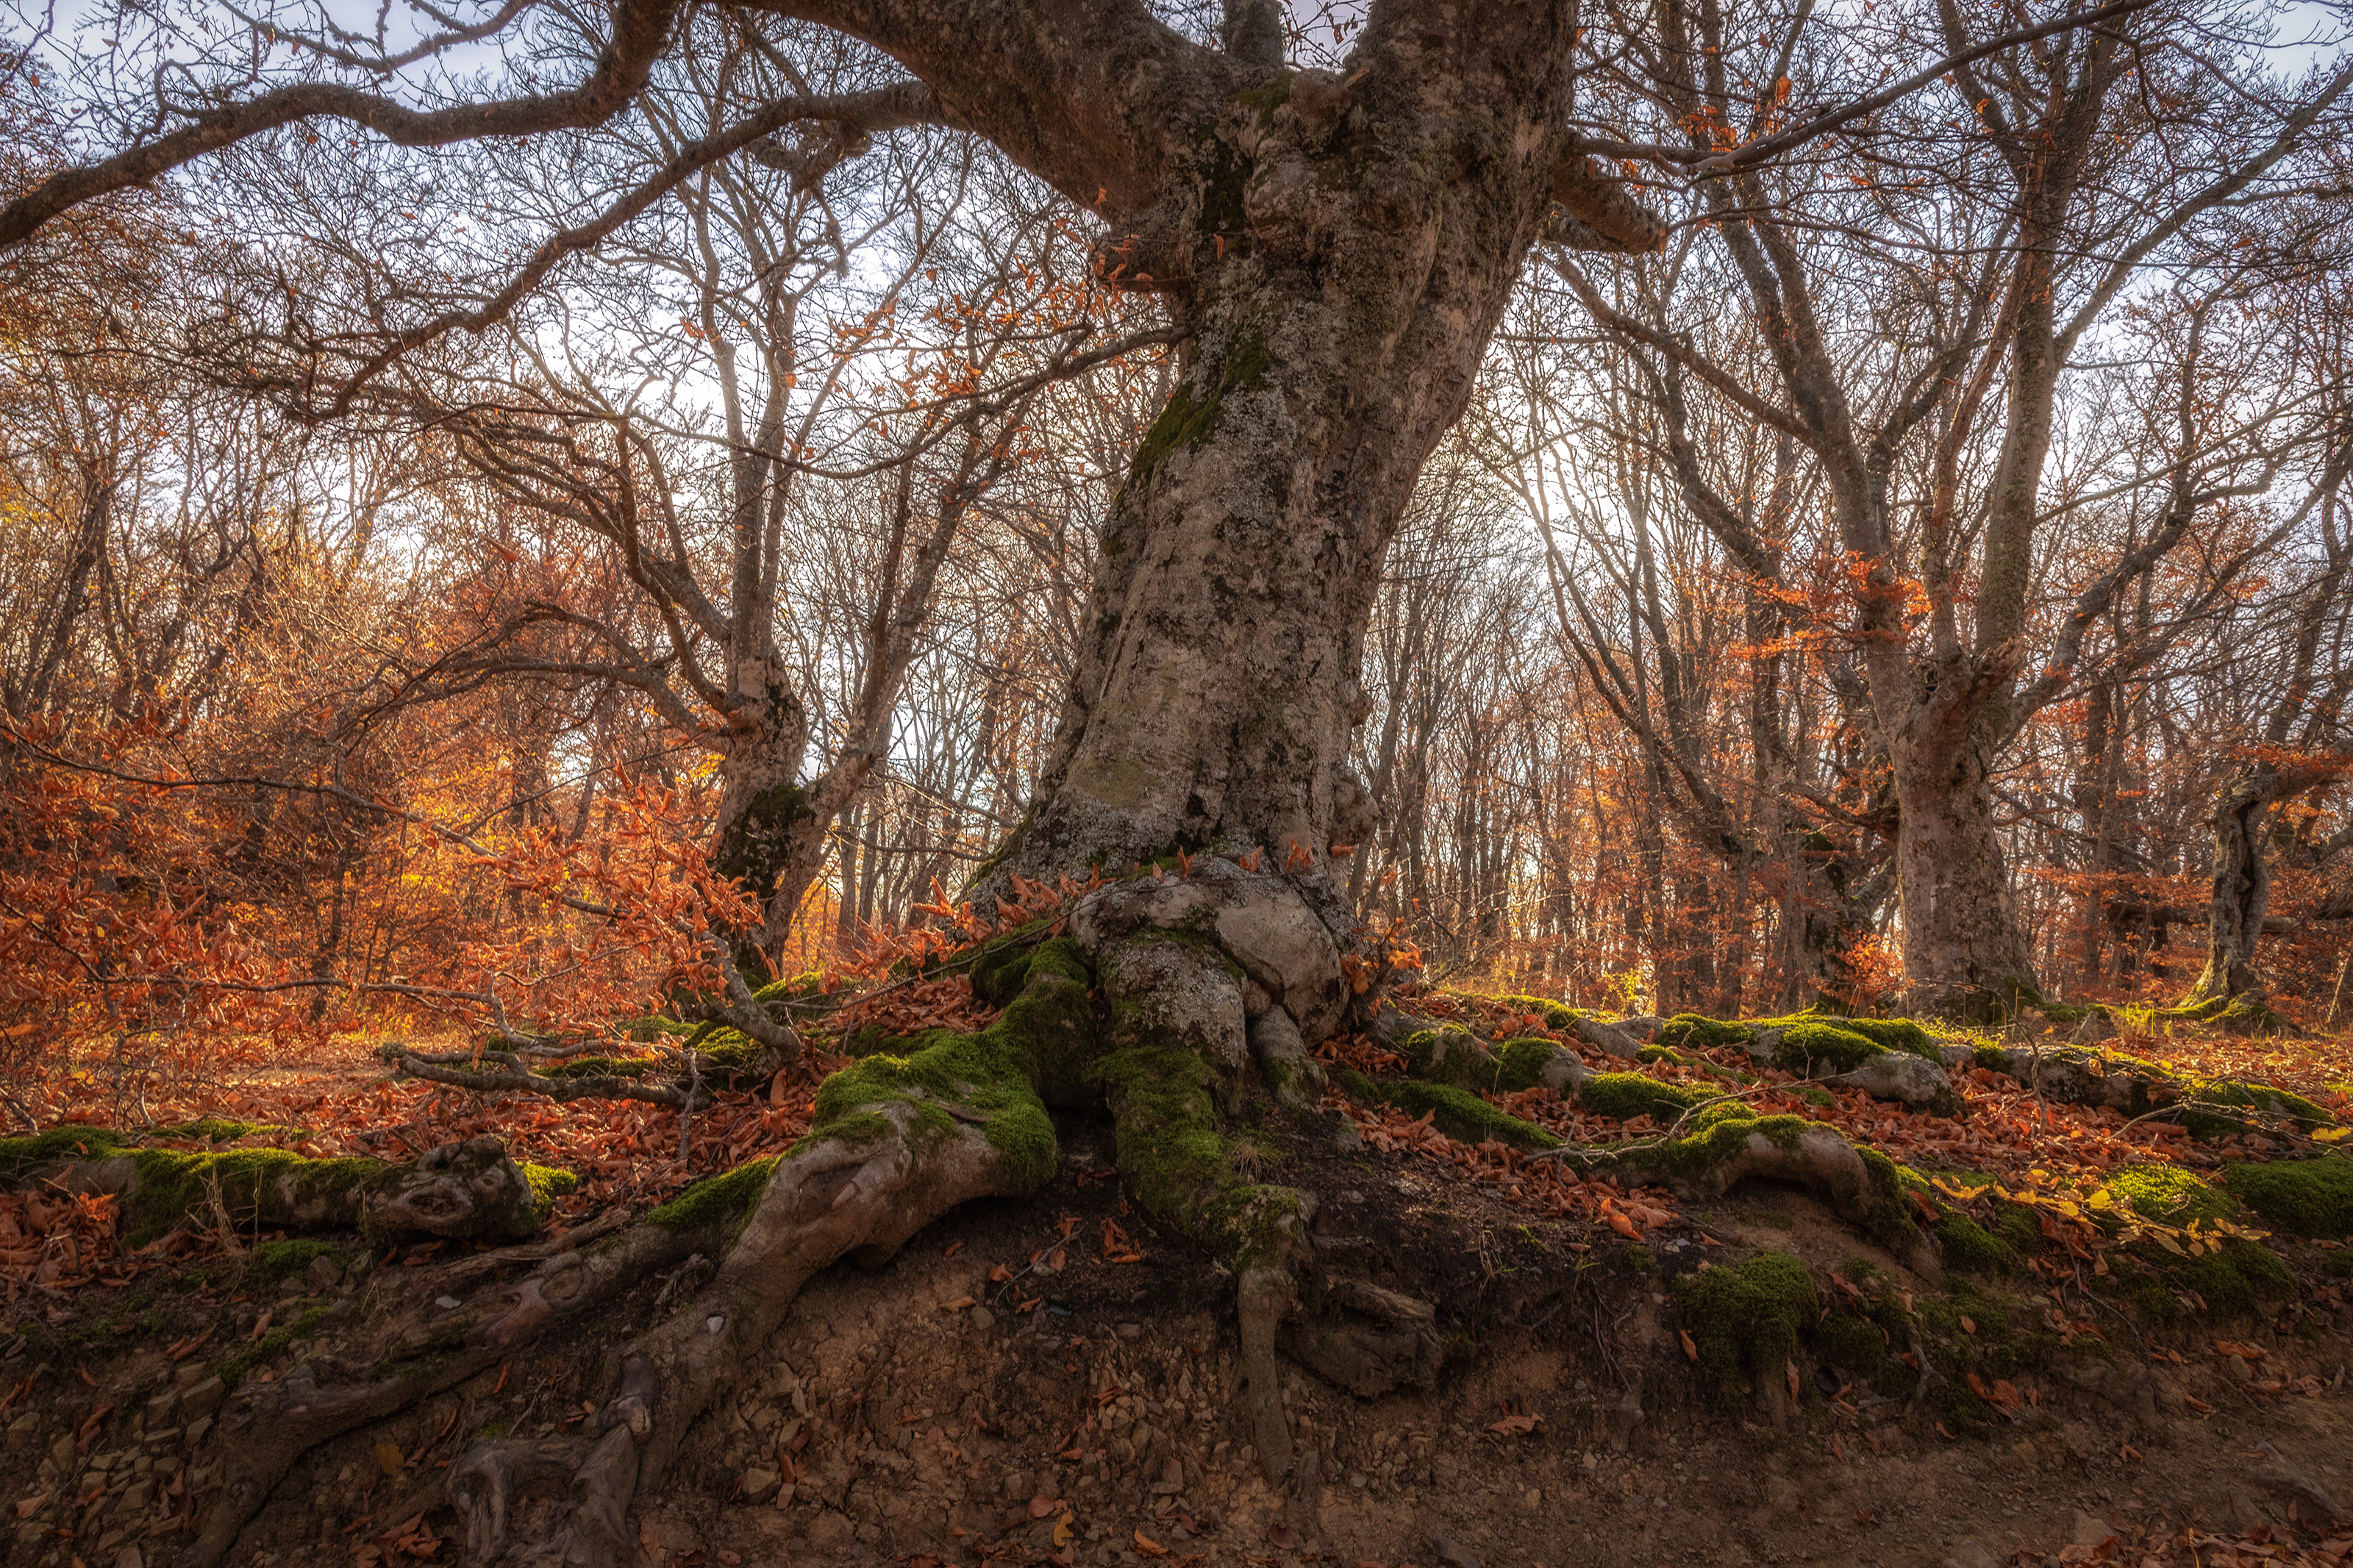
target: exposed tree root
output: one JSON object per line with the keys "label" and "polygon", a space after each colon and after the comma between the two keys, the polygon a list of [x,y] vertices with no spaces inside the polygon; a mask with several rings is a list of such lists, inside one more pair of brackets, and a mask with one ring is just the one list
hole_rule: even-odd
{"label": "exposed tree root", "polygon": [[29,1139],[0,1142],[0,1164],[12,1184],[40,1184],[71,1193],[115,1194],[129,1238],[141,1244],[186,1224],[245,1230],[352,1228],[375,1236],[422,1234],[450,1237],[515,1240],[541,1228],[556,1186],[570,1184],[568,1173],[525,1169],[509,1157],[500,1138],[485,1136],[428,1151],[412,1163],[394,1163],[368,1158],[312,1159],[274,1148],[199,1152],[126,1147],[120,1134],[69,1126]]}
{"label": "exposed tree root", "polygon": [[[1052,1176],[1059,1152],[1048,1104],[1107,1108],[1122,1180],[1143,1220],[1232,1272],[1242,1378],[1232,1390],[1266,1479],[1302,1489],[1310,1461],[1284,1415],[1280,1361],[1286,1354],[1360,1396],[1435,1384],[1447,1352],[1436,1305],[1336,1267],[1357,1238],[1310,1239],[1320,1201],[1313,1184],[1262,1181],[1270,1132],[1296,1145],[1347,1133],[1317,1107],[1324,1077],[1308,1048],[1342,1024],[1351,1002],[1336,943],[1309,900],[1279,878],[1204,857],[1188,878],[1155,876],[1096,889],[1071,909],[1067,937],[1041,937],[975,973],[976,988],[1004,1011],[984,1030],[857,1042],[861,1058],[819,1087],[815,1128],[792,1152],[708,1181],[626,1231],[554,1257],[470,1260],[449,1287],[488,1269],[531,1264],[520,1279],[480,1286],[462,1307],[400,1328],[391,1361],[361,1373],[319,1365],[241,1391],[226,1422],[227,1489],[206,1515],[189,1568],[216,1563],[303,1449],[471,1377],[545,1328],[699,1255],[718,1260],[706,1283],[622,1349],[620,1383],[574,1438],[474,1443],[427,1497],[462,1512],[470,1561],[615,1568],[638,1554],[628,1512],[815,1275],[844,1257],[877,1266],[945,1211],[980,1195],[1029,1194]],[[1460,1029],[1426,1028],[1399,1038],[1418,1078],[1377,1084],[1344,1068],[1332,1075],[1356,1095],[1423,1105],[1458,1137],[1504,1140],[1583,1172],[1707,1200],[1758,1179],[1803,1188],[1926,1280],[1942,1280],[1942,1205],[1878,1152],[1798,1116],[1764,1117],[1696,1085],[1588,1068],[1577,1053],[1533,1036],[1489,1046]],[[1807,1018],[1715,1026],[1772,1066],[1932,1109],[1952,1091],[1911,1025]],[[1577,1148],[1489,1104],[1484,1094],[1541,1086],[1621,1122],[1647,1114],[1672,1129],[1659,1140]],[[2062,1096],[2155,1093],[2052,1052],[2039,1078]],[[1660,1030],[1704,1046],[1694,1020],[1675,1019]]]}

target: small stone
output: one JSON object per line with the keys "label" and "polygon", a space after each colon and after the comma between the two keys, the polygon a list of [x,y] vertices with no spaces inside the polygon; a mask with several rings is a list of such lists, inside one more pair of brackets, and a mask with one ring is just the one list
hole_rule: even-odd
{"label": "small stone", "polygon": [[1430,1549],[1441,1560],[1454,1568],[1482,1568],[1480,1559],[1445,1535],[1433,1534],[1429,1539]]}
{"label": "small stone", "polygon": [[452,1296],[444,1295],[437,1299],[437,1306],[444,1310],[454,1310],[462,1305],[460,1300]]}
{"label": "small stone", "polygon": [[970,1312],[970,1321],[976,1329],[985,1331],[993,1328],[995,1318],[988,1309],[984,1306],[976,1306]]}
{"label": "small stone", "polygon": [[178,1397],[176,1393],[167,1392],[147,1401],[145,1407],[145,1417],[150,1427],[159,1426],[170,1419],[177,1405]]}
{"label": "small stone", "polygon": [[1543,1500],[1543,1494],[1540,1489],[1531,1488],[1525,1494],[1523,1500],[1525,1507],[1534,1510],[1540,1508]]}
{"label": "small stone", "polygon": [[306,1272],[307,1278],[312,1289],[322,1290],[333,1288],[342,1281],[343,1270],[339,1263],[332,1257],[322,1255],[312,1258]]}
{"label": "small stone", "polygon": [[2070,1539],[2072,1543],[2089,1547],[2095,1546],[2116,1533],[2106,1522],[2087,1511],[2079,1509],[2074,1512]]}
{"label": "small stone", "polygon": [[740,1479],[740,1489],[744,1501],[756,1505],[766,1502],[775,1496],[781,1483],[781,1477],[776,1471],[762,1468],[753,1468],[745,1470]]}
{"label": "small stone", "polygon": [[193,1448],[200,1445],[212,1427],[213,1422],[210,1416],[201,1416],[190,1422],[185,1430],[185,1440],[187,1446]]}
{"label": "small stone", "polygon": [[1116,1331],[1121,1339],[1130,1341],[1140,1340],[1143,1336],[1143,1329],[1141,1323],[1132,1322],[1118,1324]]}
{"label": "small stone", "polygon": [[115,1561],[113,1568],[144,1568],[143,1559],[137,1543],[125,1546]]}
{"label": "small stone", "polygon": [[207,1370],[204,1363],[191,1362],[183,1364],[176,1368],[174,1374],[174,1383],[176,1387],[185,1389],[204,1380]]}
{"label": "small stone", "polygon": [[1964,1537],[1953,1542],[1945,1560],[1944,1568],[2000,1568],[2000,1563],[1994,1553],[1975,1538]]}
{"label": "small stone", "polygon": [[216,1375],[189,1387],[181,1396],[180,1414],[192,1422],[200,1417],[209,1417],[219,1408],[226,1395],[225,1385]]}
{"label": "small stone", "polygon": [[75,1447],[72,1436],[69,1433],[60,1435],[52,1445],[49,1453],[49,1459],[62,1471],[71,1467],[75,1458]]}

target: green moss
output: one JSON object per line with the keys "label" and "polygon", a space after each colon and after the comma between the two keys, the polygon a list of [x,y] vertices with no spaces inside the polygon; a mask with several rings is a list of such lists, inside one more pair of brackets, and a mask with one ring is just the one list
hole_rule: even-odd
{"label": "green moss", "polygon": [[1219,1126],[1213,1072],[1198,1052],[1179,1045],[1134,1046],[1105,1056],[1100,1063],[1101,1079],[1114,1117],[1119,1170],[1129,1194],[1155,1219],[1241,1269],[1277,1258],[1299,1224],[1300,1197],[1292,1188],[1253,1184],[1236,1170]]}
{"label": "green moss", "polygon": [[343,1207],[353,1191],[389,1168],[382,1162],[365,1158],[310,1159],[283,1149],[253,1149],[199,1154],[152,1150],[132,1151],[134,1179],[122,1213],[125,1239],[136,1247],[166,1234],[191,1217],[216,1215],[239,1227],[258,1223],[266,1195],[285,1189],[297,1203]]}
{"label": "green moss", "polygon": [[1410,1079],[1383,1086],[1380,1098],[1411,1113],[1432,1113],[1432,1124],[1451,1137],[1472,1143],[1495,1141],[1529,1152],[1561,1147],[1562,1141],[1536,1125],[1507,1114],[1475,1094],[1451,1085]]}
{"label": "green moss", "polygon": [[186,1122],[157,1127],[153,1134],[156,1138],[212,1142],[227,1142],[255,1135],[287,1131],[271,1125],[207,1115]]}
{"label": "green moss", "polygon": [[2191,1221],[2227,1218],[2233,1209],[2230,1198],[2186,1170],[2166,1165],[2136,1164],[2117,1170],[2106,1179],[2105,1186],[2144,1217],[2177,1226]]}
{"label": "green moss", "polygon": [[774,980],[754,991],[754,1000],[764,1005],[811,999],[822,994],[823,975],[821,971],[812,969],[795,975]]}
{"label": "green moss", "polygon": [[1263,332],[1237,328],[1229,335],[1227,356],[1218,381],[1205,397],[1196,400],[1190,382],[1181,382],[1139,446],[1129,483],[1144,484],[1169,457],[1208,442],[1221,426],[1226,398],[1264,384],[1273,365]]}
{"label": "green moss", "polygon": [[552,1217],[555,1201],[575,1190],[579,1184],[578,1176],[567,1170],[524,1163],[521,1167],[533,1190],[534,1214],[543,1226]]}
{"label": "green moss", "polygon": [[1938,1243],[1947,1268],[1988,1276],[2016,1274],[2024,1267],[2017,1253],[1959,1210],[1940,1206],[1940,1215],[1931,1229]]}
{"label": "green moss", "polygon": [[2245,1317],[2255,1315],[2263,1302],[2284,1300],[2295,1293],[2295,1279],[2280,1259],[2261,1245],[2232,1237],[2201,1256],[2171,1262],[2174,1274],[2198,1294],[2212,1310],[2228,1315]]}
{"label": "green moss", "polygon": [[1463,1028],[1448,1026],[1415,1032],[1402,1043],[1401,1052],[1413,1077],[1472,1090],[1493,1090],[1501,1083],[1501,1065]]}
{"label": "green moss", "polygon": [[648,1215],[647,1222],[674,1231],[725,1231],[730,1237],[751,1216],[764,1194],[779,1160],[771,1156],[748,1163],[696,1184]]}
{"label": "green moss", "polygon": [[2228,1191],[2277,1229],[2306,1237],[2341,1239],[2353,1234],[2353,1159],[2331,1155],[2308,1160],[2236,1164],[2221,1178]]}
{"label": "green moss", "polygon": [[828,1077],[818,1088],[812,1124],[804,1144],[831,1137],[857,1142],[871,1135],[878,1105],[897,1100],[915,1107],[915,1130],[935,1135],[952,1133],[956,1119],[944,1108],[950,1105],[985,1119],[983,1132],[988,1143],[1008,1158],[1011,1173],[1025,1184],[1041,1184],[1051,1177],[1056,1164],[1056,1142],[1050,1119],[1025,1073],[1025,1063],[995,1027],[972,1037],[938,1029],[901,1041],[907,1055],[876,1054]]}
{"label": "green moss", "polygon": [[1494,1047],[1493,1054],[1498,1068],[1495,1087],[1503,1091],[1516,1091],[1536,1087],[1541,1081],[1541,1074],[1561,1049],[1554,1041],[1537,1037],[1519,1037],[1505,1041]]}
{"label": "green moss", "polygon": [[130,1141],[122,1134],[107,1130],[68,1123],[37,1134],[18,1138],[0,1139],[0,1177],[14,1179],[37,1167],[58,1162],[85,1158],[102,1158],[118,1151]]}
{"label": "green moss", "polygon": [[640,1079],[662,1065],[659,1058],[617,1058],[607,1056],[588,1056],[565,1059],[537,1071],[537,1076],[568,1080],[598,1078]]}
{"label": "green moss", "polygon": [[1819,1291],[1804,1263],[1789,1254],[1767,1250],[1734,1267],[1719,1267],[1676,1279],[1673,1289],[1698,1352],[1698,1369],[1711,1398],[1726,1412],[1738,1410],[1747,1391],[1781,1375],[1784,1364],[1795,1357],[1800,1335],[1814,1323],[1820,1311]]}
{"label": "green moss", "polygon": [[1747,1025],[1715,1020],[1694,1014],[1682,1014],[1670,1018],[1662,1026],[1654,1037],[1654,1043],[1662,1047],[1690,1049],[1712,1049],[1745,1045],[1754,1038],[1754,1031]]}
{"label": "green moss", "polygon": [[1942,1059],[1936,1039],[1918,1024],[1907,1019],[1884,1019],[1838,1016],[1815,1019],[1810,1021],[1825,1024],[1840,1031],[1862,1037],[1886,1050],[1914,1055],[1941,1064]]}
{"label": "green moss", "polygon": [[[2302,1097],[2271,1086],[2232,1079],[2216,1079],[2196,1082],[2188,1089],[2189,1097],[2206,1106],[2234,1107],[2291,1120],[2307,1127],[2333,1125],[2335,1119],[2327,1110]],[[2185,1110],[2181,1122],[2193,1135],[2201,1138],[2217,1138],[2259,1127],[2259,1121],[2201,1109]]]}
{"label": "green moss", "polygon": [[1840,1073],[1854,1070],[1874,1057],[1887,1054],[1887,1048],[1842,1026],[1807,1020],[1786,1026],[1776,1047],[1774,1062],[1784,1070],[1803,1076],[1824,1065]]}
{"label": "green moss", "polygon": [[248,1285],[265,1285],[290,1275],[304,1272],[317,1258],[330,1258],[340,1269],[346,1260],[342,1248],[331,1243],[314,1238],[295,1238],[265,1243],[255,1248],[247,1277]]}
{"label": "green moss", "polygon": [[1672,1084],[1633,1072],[1591,1074],[1576,1090],[1577,1104],[1594,1113],[1625,1121],[1647,1113],[1662,1122],[1672,1122],[1682,1112],[1715,1097],[1706,1089]]}

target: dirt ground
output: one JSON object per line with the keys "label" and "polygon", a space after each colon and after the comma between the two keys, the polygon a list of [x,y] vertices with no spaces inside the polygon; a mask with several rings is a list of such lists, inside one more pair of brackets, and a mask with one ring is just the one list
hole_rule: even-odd
{"label": "dirt ground", "polygon": [[[2353,1539],[2317,1528],[2353,1495],[2348,1324],[2331,1292],[2246,1320],[2079,1330],[2025,1371],[1986,1421],[1957,1424],[1934,1397],[1883,1394],[1814,1342],[1787,1370],[1798,1397],[1720,1407],[1690,1354],[1674,1279],[1763,1247],[1798,1255],[1823,1282],[1863,1277],[1895,1295],[1933,1290],[1799,1192],[1752,1184],[1627,1245],[1588,1228],[1538,1225],[1406,1153],[1334,1155],[1316,1246],[1435,1296],[1454,1338],[1437,1389],[1359,1400],[1290,1363],[1285,1395],[1303,1459],[1288,1489],[1261,1479],[1240,1408],[1230,1281],[1152,1235],[1122,1200],[1105,1127],[1068,1125],[1062,1174],[1037,1200],[968,1205],[871,1273],[841,1266],[815,1280],[730,1398],[707,1415],[637,1510],[649,1564],[1426,1564],[1432,1568],[1706,1563],[2336,1563]],[[0,1500],[8,1568],[142,1568],[172,1559],[237,1418],[233,1385],[374,1355],[386,1320],[441,1291],[450,1258],[423,1248],[322,1256],[271,1282],[249,1260],[211,1256],[119,1288],[21,1300],[0,1350]],[[460,1560],[436,1477],[473,1436],[564,1434],[617,1383],[620,1342],[694,1281],[694,1263],[597,1321],[389,1420],[312,1450],[246,1531],[231,1561],[259,1565]],[[2024,1279],[1973,1297],[1979,1313],[2050,1311]]]}

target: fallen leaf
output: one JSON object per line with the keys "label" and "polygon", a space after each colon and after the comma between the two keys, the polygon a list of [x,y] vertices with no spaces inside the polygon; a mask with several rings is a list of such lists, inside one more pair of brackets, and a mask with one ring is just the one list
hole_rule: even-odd
{"label": "fallen leaf", "polygon": [[1075,1537],[1073,1523],[1074,1514],[1065,1513],[1052,1530],[1052,1542],[1058,1546],[1068,1546]]}
{"label": "fallen leaf", "polygon": [[1488,1430],[1507,1436],[1519,1436],[1532,1432],[1544,1417],[1536,1415],[1510,1415],[1488,1425]]}
{"label": "fallen leaf", "polygon": [[1031,1519],[1042,1519],[1064,1506],[1061,1501],[1041,1493],[1032,1497],[1028,1506]]}
{"label": "fallen leaf", "polygon": [[387,1477],[398,1477],[405,1468],[405,1456],[398,1446],[388,1441],[376,1444],[373,1452],[380,1470]]}
{"label": "fallen leaf", "polygon": [[1137,1552],[1147,1557],[1163,1557],[1168,1555],[1168,1549],[1147,1537],[1138,1528],[1134,1532],[1134,1546]]}
{"label": "fallen leaf", "polygon": [[1799,1376],[1793,1362],[1785,1360],[1785,1371],[1788,1393],[1793,1401],[1799,1399],[1800,1394],[1800,1384]]}
{"label": "fallen leaf", "polygon": [[1697,1361],[1697,1352],[1695,1344],[1688,1330],[1678,1330],[1683,1349],[1688,1360]]}

